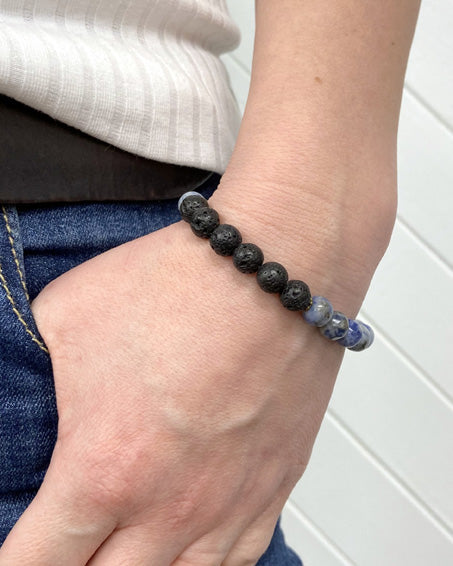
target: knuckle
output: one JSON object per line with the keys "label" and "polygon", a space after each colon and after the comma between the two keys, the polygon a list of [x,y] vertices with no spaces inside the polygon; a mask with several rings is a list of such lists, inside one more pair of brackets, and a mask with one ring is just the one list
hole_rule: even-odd
{"label": "knuckle", "polygon": [[[92,447],[80,458],[84,462],[80,467],[78,475],[79,491],[83,492],[85,498],[97,507],[102,507],[109,511],[119,510],[125,510],[137,499],[139,490],[137,488],[141,481],[138,462],[140,455],[134,454],[129,450],[125,453],[118,454],[118,451],[109,443],[100,446]],[[144,470],[140,470],[141,475]]]}
{"label": "knuckle", "polygon": [[189,486],[185,486],[178,492],[174,492],[171,498],[166,501],[166,509],[165,514],[167,518],[167,524],[174,532],[193,530],[195,524],[200,529],[208,529],[218,522],[218,519],[223,510],[214,499],[209,499],[209,504],[202,487],[203,483],[199,484],[195,481]]}
{"label": "knuckle", "polygon": [[197,510],[197,502],[189,497],[181,497],[173,500],[168,507],[168,525],[174,530],[178,531],[185,528],[188,525],[190,525]]}

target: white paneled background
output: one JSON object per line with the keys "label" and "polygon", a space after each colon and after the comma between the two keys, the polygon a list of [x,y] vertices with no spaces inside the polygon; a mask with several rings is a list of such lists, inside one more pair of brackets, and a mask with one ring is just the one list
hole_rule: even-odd
{"label": "white paneled background", "polygon": [[[399,133],[399,213],[390,247],[377,271],[362,310],[362,317],[377,329],[376,343],[368,352],[359,355],[347,354],[307,471],[295,489],[284,512],[283,525],[289,542],[303,558],[305,566],[453,566],[453,149],[453,2],[449,0],[423,0],[406,79]],[[249,84],[254,30],[253,1],[228,0],[231,13],[241,27],[243,38],[239,49],[224,58],[240,105],[244,109]]]}

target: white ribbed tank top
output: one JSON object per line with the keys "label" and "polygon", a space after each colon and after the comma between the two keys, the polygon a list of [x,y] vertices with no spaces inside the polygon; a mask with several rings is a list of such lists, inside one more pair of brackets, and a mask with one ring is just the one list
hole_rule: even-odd
{"label": "white ribbed tank top", "polygon": [[231,155],[241,116],[219,55],[235,47],[239,40],[239,31],[229,16],[225,0],[0,0],[0,92],[113,145],[142,156],[166,162],[193,166],[222,173]]}

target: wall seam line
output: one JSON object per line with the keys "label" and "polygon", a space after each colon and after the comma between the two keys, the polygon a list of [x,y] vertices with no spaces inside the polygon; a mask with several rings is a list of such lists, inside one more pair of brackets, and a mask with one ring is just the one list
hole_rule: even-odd
{"label": "wall seam line", "polygon": [[412,227],[410,223],[404,218],[404,214],[398,211],[397,218],[398,222],[401,226],[404,229],[415,239],[417,244],[421,248],[451,277],[453,277],[453,266],[448,259],[443,256],[443,255]]}
{"label": "wall seam line", "polygon": [[297,520],[306,526],[312,533],[339,561],[346,566],[354,566],[355,562],[353,562],[337,544],[302,510],[296,502],[290,498],[287,502],[286,505],[291,512],[296,516]]}
{"label": "wall seam line", "polygon": [[415,506],[448,540],[453,543],[453,531],[445,520],[422,499],[390,466],[365,444],[330,406],[327,411],[326,416],[340,431],[349,441],[352,445],[356,447],[369,462],[386,478],[399,490],[401,494]]}
{"label": "wall seam line", "polygon": [[439,385],[422,367],[418,365],[412,357],[404,350],[388,335],[374,318],[368,314],[366,306],[361,312],[365,319],[364,321],[370,324],[373,328],[376,334],[392,352],[406,364],[409,368],[436,396],[449,410],[453,412],[453,399],[450,394]]}
{"label": "wall seam line", "polygon": [[453,128],[438,111],[434,109],[434,107],[429,104],[426,99],[419,94],[415,88],[411,86],[408,82],[404,82],[404,90],[409,94],[443,127],[447,131],[453,136]]}

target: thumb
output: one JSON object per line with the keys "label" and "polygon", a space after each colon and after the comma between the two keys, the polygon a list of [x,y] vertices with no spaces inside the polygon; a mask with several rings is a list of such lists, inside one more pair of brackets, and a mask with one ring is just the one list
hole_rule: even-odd
{"label": "thumb", "polygon": [[47,345],[48,340],[50,337],[52,329],[57,321],[57,316],[60,310],[58,303],[58,295],[54,291],[54,286],[51,281],[34,299],[30,305],[31,310],[37,329]]}

